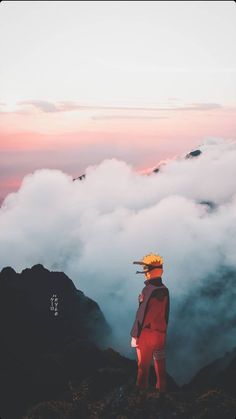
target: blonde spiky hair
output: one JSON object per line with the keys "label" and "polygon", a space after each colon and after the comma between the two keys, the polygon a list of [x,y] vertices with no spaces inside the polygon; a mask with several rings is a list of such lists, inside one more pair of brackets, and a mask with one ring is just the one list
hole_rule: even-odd
{"label": "blonde spiky hair", "polygon": [[163,259],[160,255],[152,253],[149,254],[143,257],[142,262],[146,264],[158,264],[163,265]]}

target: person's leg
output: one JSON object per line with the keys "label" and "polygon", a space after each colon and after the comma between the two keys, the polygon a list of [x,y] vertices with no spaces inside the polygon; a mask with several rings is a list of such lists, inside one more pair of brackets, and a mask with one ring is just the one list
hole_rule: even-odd
{"label": "person's leg", "polygon": [[166,373],[165,342],[166,338],[165,334],[160,334],[158,333],[155,338],[156,342],[155,343],[155,348],[153,352],[154,367],[155,369],[157,382],[156,384],[156,388],[161,392],[159,393],[164,393],[166,390]]}
{"label": "person's leg", "polygon": [[154,358],[154,366],[156,374],[157,379],[156,388],[160,391],[158,392],[162,393],[166,392],[166,363],[165,358],[161,359],[158,359]]}
{"label": "person's leg", "polygon": [[148,388],[149,378],[149,373],[150,365],[152,360],[153,352],[152,348],[149,344],[148,338],[148,334],[143,332],[142,332],[140,337],[139,340],[138,347],[136,348],[138,364],[138,369],[136,385],[141,388],[145,389]]}

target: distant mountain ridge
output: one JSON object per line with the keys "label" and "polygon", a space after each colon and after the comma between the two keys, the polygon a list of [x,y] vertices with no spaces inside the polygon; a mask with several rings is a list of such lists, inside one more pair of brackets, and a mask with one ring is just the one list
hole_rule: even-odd
{"label": "distant mountain ridge", "polygon": [[[197,149],[188,153],[185,157],[185,159],[194,158],[195,158],[201,155],[202,153],[202,151],[198,149]],[[159,163],[155,168],[151,170],[147,170],[147,173],[158,173],[160,171],[161,167],[165,165],[165,163]],[[82,181],[83,180],[86,178],[86,174],[83,174],[81,175],[74,178],[73,177],[73,181],[80,180]]]}

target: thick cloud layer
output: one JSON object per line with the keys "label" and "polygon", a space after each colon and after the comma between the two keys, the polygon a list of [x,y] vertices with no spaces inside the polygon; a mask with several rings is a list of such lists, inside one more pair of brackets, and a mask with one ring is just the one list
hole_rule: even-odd
{"label": "thick cloud layer", "polygon": [[[202,287],[214,284],[223,268],[228,272],[236,271],[236,186],[236,145],[235,141],[211,140],[201,146],[202,154],[193,159],[178,158],[161,167],[159,173],[146,176],[136,173],[126,163],[113,159],[104,161],[98,166],[88,167],[84,181],[75,180],[60,171],[43,169],[26,176],[18,192],[8,195],[0,209],[0,243],[1,267],[10,265],[18,271],[39,263],[50,269],[64,271],[80,289],[99,303],[106,317],[114,329],[114,346],[125,354],[131,354],[129,347],[129,334],[137,307],[137,297],[143,286],[143,277],[136,275],[132,262],[151,252],[160,253],[164,259],[164,272],[163,279],[171,292],[170,342],[173,347],[178,337],[178,328],[184,327],[177,312],[188,296],[193,296]],[[216,327],[227,306],[232,290],[225,289],[220,304],[216,304],[212,319],[211,300],[205,300],[204,317],[199,319],[201,312],[196,309],[193,317],[188,319],[188,330],[191,323],[192,337],[188,334],[188,345],[178,346],[179,356],[175,352],[175,365],[170,361],[170,371],[180,380],[188,379],[207,358],[199,356],[196,334],[200,339],[209,321]],[[209,359],[220,355],[235,344],[235,329],[230,328],[219,335],[219,341],[212,347],[208,344]],[[184,358],[189,359],[187,371],[183,372],[177,363]],[[230,313],[235,317],[236,308]]]}

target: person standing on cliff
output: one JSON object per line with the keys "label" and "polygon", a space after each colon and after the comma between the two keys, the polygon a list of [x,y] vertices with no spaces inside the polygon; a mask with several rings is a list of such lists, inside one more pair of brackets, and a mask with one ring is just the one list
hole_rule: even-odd
{"label": "person standing on cliff", "polygon": [[131,332],[131,346],[136,348],[138,365],[137,379],[136,383],[139,388],[147,389],[148,385],[150,366],[153,358],[157,382],[156,387],[160,394],[166,393],[166,337],[169,315],[170,301],[168,288],[162,283],[163,265],[163,261],[162,256],[152,253],[143,258],[142,261],[132,263],[142,265],[143,271],[135,273],[144,273],[146,278],[145,285],[139,297],[139,305]]}

